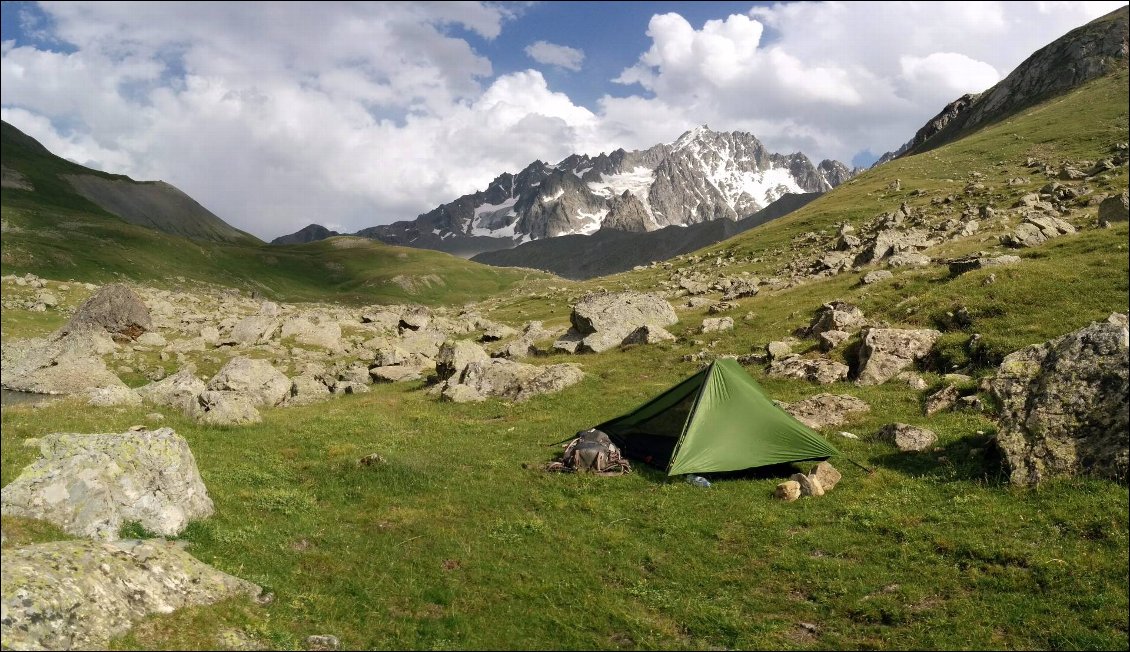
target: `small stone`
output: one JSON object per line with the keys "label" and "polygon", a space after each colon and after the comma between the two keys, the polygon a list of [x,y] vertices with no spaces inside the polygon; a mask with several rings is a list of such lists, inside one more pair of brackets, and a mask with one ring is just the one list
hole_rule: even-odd
{"label": "small stone", "polygon": [[810,479],[818,481],[825,492],[831,491],[838,483],[842,478],[842,474],[832,465],[826,461],[822,461],[815,466],[809,474]]}
{"label": "small stone", "polygon": [[849,439],[858,440],[859,438],[858,436],[850,432],[845,431],[841,431],[836,434],[842,437]]}
{"label": "small stone", "polygon": [[883,427],[879,433],[880,439],[891,441],[902,452],[916,452],[930,449],[937,441],[937,435],[932,431],[918,427],[900,423],[893,423]]}
{"label": "small stone", "polygon": [[305,642],[307,650],[316,651],[333,651],[340,649],[340,643],[338,637],[331,635],[312,635],[307,637]]}
{"label": "small stone", "polygon": [[795,481],[799,483],[802,496],[811,496],[818,497],[824,495],[824,491],[823,487],[818,479],[799,473],[791,475],[790,480]]}
{"label": "small stone", "polygon": [[359,459],[358,464],[361,466],[374,466],[382,464],[386,462],[386,459],[378,453],[371,453]]}
{"label": "small stone", "polygon": [[786,502],[791,502],[797,500],[801,494],[801,486],[799,482],[792,480],[778,484],[774,493],[775,497]]}

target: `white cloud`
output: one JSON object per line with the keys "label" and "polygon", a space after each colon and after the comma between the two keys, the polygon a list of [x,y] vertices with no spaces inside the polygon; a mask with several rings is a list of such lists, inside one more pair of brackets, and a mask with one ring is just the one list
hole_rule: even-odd
{"label": "white cloud", "polygon": [[[639,148],[673,140],[685,129],[705,122],[715,129],[752,131],[772,150],[846,160],[867,147],[878,153],[898,146],[941,107],[962,93],[982,90],[1041,46],[1070,29],[1123,3],[790,3],[763,7],[696,26],[674,13],[654,16],[647,27],[650,45],[619,77],[615,90],[587,108],[550,86],[535,69],[496,75],[492,62],[447,27],[454,25],[487,39],[496,39],[514,18],[513,4],[451,3],[270,4],[244,3],[65,3],[40,5],[49,16],[37,47],[5,42],[0,52],[0,103],[3,117],[62,156],[102,169],[173,183],[237,227],[270,238],[318,221],[347,231],[415,216],[539,159],[553,163],[570,153]],[[585,54],[579,51],[547,65],[580,66]],[[48,50],[46,44],[68,43],[65,52]]]}
{"label": "white cloud", "polygon": [[524,49],[525,53],[536,62],[574,71],[580,71],[585,56],[582,50],[566,46],[550,43],[542,39],[531,44]]}

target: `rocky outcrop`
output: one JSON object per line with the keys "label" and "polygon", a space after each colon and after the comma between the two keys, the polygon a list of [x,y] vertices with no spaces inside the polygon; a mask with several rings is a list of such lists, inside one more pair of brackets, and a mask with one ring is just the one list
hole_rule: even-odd
{"label": "rocky outcrop", "polygon": [[294,233],[278,237],[269,242],[273,245],[287,245],[304,244],[319,241],[334,236],[341,235],[337,232],[317,224],[311,224]]}
{"label": "rocky outcrop", "polygon": [[857,381],[860,385],[875,385],[884,383],[917,360],[923,358],[930,352],[941,333],[932,329],[912,330],[871,328],[865,333],[860,351],[860,368]]}
{"label": "rocky outcrop", "polygon": [[1048,216],[1031,216],[1025,218],[1012,233],[1000,236],[1001,243],[1007,246],[1020,248],[1037,246],[1051,239],[1064,235],[1075,233],[1076,229],[1069,223],[1059,218]]}
{"label": "rocky outcrop", "polygon": [[217,570],[197,560],[174,543],[158,540],[123,540],[110,543],[83,541],[59,541],[5,550],[1,576],[3,616],[0,632],[4,649],[107,649],[111,639],[122,634],[147,615],[168,613],[184,607],[206,605],[237,596],[257,597],[261,592],[260,587]]}
{"label": "rocky outcrop", "polygon": [[59,331],[59,335],[91,330],[102,330],[112,335],[133,340],[145,332],[152,330],[152,319],[148,308],[136,292],[124,284],[112,284],[104,286],[82,304],[73,316]]}
{"label": "rocky outcrop", "polygon": [[1126,482],[1130,443],[1128,360],[1129,337],[1126,314],[1114,314],[1106,322],[1097,322],[1065,336],[1012,353],[1003,360],[990,386],[1001,406],[997,444],[1008,466],[1012,484],[1033,485],[1051,477],[1092,474]]}
{"label": "rocky outcrop", "polygon": [[[677,322],[678,318],[670,304],[657,295],[635,292],[592,294],[586,296],[573,306],[571,317],[572,329],[559,342],[576,343],[575,351],[601,352],[618,346],[641,326],[667,326]],[[566,346],[555,343],[555,348],[567,350]]]}
{"label": "rocky outcrop", "polygon": [[584,373],[574,364],[560,364],[544,367],[495,358],[482,361],[471,362],[464,370],[458,382],[452,382],[453,378],[449,378],[439,388],[442,398],[455,402],[478,401],[493,396],[521,402],[537,395],[559,391],[576,383],[583,379]]}
{"label": "rocky outcrop", "polygon": [[464,372],[471,363],[478,362],[484,362],[490,359],[488,353],[481,347],[469,341],[448,341],[441,347],[436,360],[436,371],[438,379],[443,382],[453,378],[455,383],[460,383]]}
{"label": "rocky outcrop", "polygon": [[125,388],[124,383],[106,367],[101,356],[114,350],[115,346],[107,333],[99,330],[82,329],[65,334],[56,333],[45,339],[7,345],[3,347],[3,374],[0,383],[9,390],[58,395],[85,394],[100,388]]}
{"label": "rocky outcrop", "polygon": [[844,424],[851,415],[870,411],[870,406],[862,400],[849,395],[835,395],[826,393],[814,396],[792,404],[783,403],[779,406],[799,421],[812,428],[816,429]]}
{"label": "rocky outcrop", "polygon": [[136,521],[148,530],[163,536],[176,536],[190,521],[210,516],[213,507],[186,441],[168,427],[153,431],[142,430],[113,434],[50,434],[40,440],[40,458],[2,490],[3,514],[47,520],[73,535],[105,540],[117,539],[119,528],[126,522]]}
{"label": "rocky outcrop", "polygon": [[1112,196],[1105,199],[1100,203],[1098,214],[1098,222],[1100,226],[1107,226],[1116,222],[1125,222],[1130,220],[1130,192],[1124,190],[1121,194]]}
{"label": "rocky outcrop", "polygon": [[860,329],[866,322],[864,314],[857,306],[840,301],[833,301],[824,304],[818,309],[805,332],[808,337],[815,337],[821,333],[834,330],[851,333]]}

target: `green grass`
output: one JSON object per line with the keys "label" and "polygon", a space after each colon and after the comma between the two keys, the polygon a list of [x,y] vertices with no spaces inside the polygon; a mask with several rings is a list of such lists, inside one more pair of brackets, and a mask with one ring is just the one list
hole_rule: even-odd
{"label": "green grass", "polygon": [[[580,385],[524,403],[447,404],[423,394],[421,383],[374,386],[372,392],[305,407],[266,411],[260,425],[231,429],[201,426],[167,410],[165,422],[188,440],[217,511],[180,535],[199,559],[265,586],[276,598],[266,607],[239,600],[150,618],[113,644],[116,649],[208,649],[233,629],[272,648],[300,648],[308,634],[334,633],[347,648],[606,649],[862,648],[877,649],[1127,649],[1130,494],[1122,484],[1086,478],[1050,481],[1031,491],[1011,487],[993,444],[994,414],[965,410],[923,416],[923,393],[896,382],[865,388],[766,378],[760,368],[749,369],[773,398],[791,402],[823,391],[859,396],[872,411],[824,432],[844,456],[832,460],[845,477],[830,495],[784,504],[770,497],[785,475],[746,474],[700,489],[643,467],[620,479],[548,474],[540,468],[560,450],[546,445],[629,410],[699,368],[681,357],[699,351],[746,354],[805,325],[822,302],[838,298],[859,304],[870,318],[899,326],[940,328],[944,339],[921,371],[935,386],[954,365],[976,377],[988,375],[1001,355],[1128,309],[1127,225],[1097,230],[1094,205],[1081,205],[1071,219],[1082,231],[1023,252],[1020,265],[950,277],[943,267],[895,271],[895,278],[874,286],[860,286],[861,270],[738,301],[733,333],[695,334],[705,310],[682,310],[675,343],[576,357],[555,355],[539,362],[578,362],[587,374]],[[815,250],[796,237],[811,230],[830,237],[839,221],[862,223],[906,200],[938,220],[946,218],[930,199],[962,192],[972,170],[984,173],[988,200],[1003,212],[1020,195],[1043,186],[1043,177],[1023,168],[1024,158],[1095,160],[1127,137],[1127,77],[1124,71],[953,144],[877,168],[798,212],[671,264],[721,274],[774,275],[794,253]],[[52,432],[121,432],[153,409],[79,409],[63,404],[46,408],[5,408],[0,415],[0,482],[7,485],[36,454],[21,441]],[[563,326],[573,299],[590,289],[659,289],[669,273],[660,267],[577,284],[535,275],[490,294],[481,307],[490,316],[516,326],[532,318]],[[297,262],[354,252],[322,246],[266,249],[284,270],[262,282],[299,298],[312,287]],[[937,450],[903,454],[874,435],[891,421],[923,425],[939,434]],[[370,263],[361,257],[340,259],[351,280],[329,285],[326,297],[363,299],[370,290],[358,279]],[[995,247],[1007,224],[989,223],[981,237],[948,243],[928,253],[941,258]],[[51,329],[53,321],[6,309],[0,317],[6,335]],[[4,528],[25,543],[59,536],[41,525],[4,518]],[[1098,194],[1126,188],[1126,167],[1087,184]],[[216,270],[240,264],[260,275],[259,263],[229,260],[212,250]],[[964,305],[974,317],[972,326],[959,326],[945,315]],[[356,460],[377,451],[387,462],[360,468]],[[851,342],[832,356],[855,364]],[[410,258],[388,263],[387,273],[402,273]],[[1031,176],[1030,186],[1008,187],[1005,179]],[[714,258],[731,256],[735,263],[715,269]],[[893,178],[902,179],[902,192],[885,190]],[[204,271],[220,283],[229,271]],[[836,436],[841,429],[861,436],[857,441]]]}

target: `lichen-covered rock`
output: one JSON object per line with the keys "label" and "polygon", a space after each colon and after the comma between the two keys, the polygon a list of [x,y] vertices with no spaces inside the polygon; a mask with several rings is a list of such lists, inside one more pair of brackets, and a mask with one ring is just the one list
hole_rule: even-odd
{"label": "lichen-covered rock", "polygon": [[818,336],[819,345],[822,351],[831,351],[850,338],[849,332],[838,330],[830,330],[822,332]]}
{"label": "lichen-covered rock", "polygon": [[124,386],[103,387],[90,390],[87,394],[87,401],[89,405],[100,407],[123,406],[138,406],[142,404],[142,399],[138,392],[123,385]]}
{"label": "lichen-covered rock", "polygon": [[846,380],[849,372],[848,366],[841,363],[823,358],[803,358],[798,355],[794,355],[787,358],[773,360],[768,370],[769,375],[774,377],[802,379],[819,384],[827,384]]}
{"label": "lichen-covered rock", "polygon": [[256,406],[276,406],[288,396],[292,383],[284,374],[273,367],[268,361],[243,357],[234,357],[207,383],[207,390],[227,392],[238,395]]}
{"label": "lichen-covered rock", "polygon": [[176,373],[156,382],[150,383],[136,390],[143,399],[154,404],[177,409],[184,413],[188,413],[192,407],[198,395],[206,389],[205,382],[195,376],[194,368],[190,366],[182,369]]}
{"label": "lichen-covered rock", "polygon": [[869,412],[870,406],[861,399],[848,395],[836,395],[824,393],[791,404],[781,403],[781,407],[800,422],[814,429],[843,424],[852,414]]}
{"label": "lichen-covered rock", "polygon": [[3,514],[47,520],[73,535],[105,540],[117,538],[119,529],[124,522],[137,521],[148,530],[164,536],[176,536],[190,521],[210,516],[213,507],[186,441],[168,427],[152,431],[133,431],[115,434],[81,434],[57,433],[44,436],[39,442],[41,456],[1,491]]}
{"label": "lichen-covered rock", "polygon": [[624,338],[621,344],[625,345],[642,344],[655,344],[666,342],[675,341],[677,338],[665,329],[659,326],[653,325],[645,325],[638,328]]}
{"label": "lichen-covered rock", "polygon": [[227,336],[221,340],[221,344],[234,345],[252,345],[269,341],[279,329],[279,320],[264,316],[257,315],[244,318],[235,325]]}
{"label": "lichen-covered rock", "polygon": [[3,348],[3,373],[0,379],[2,386],[10,390],[57,395],[84,394],[94,389],[125,386],[119,378],[107,368],[100,356],[114,350],[115,345],[106,333],[94,330],[81,330],[66,334],[55,333],[45,339],[5,344]]}
{"label": "lichen-covered rock", "polygon": [[152,330],[152,319],[148,308],[136,292],[124,284],[110,284],[103,287],[83,303],[72,317],[60,330],[60,334],[64,334],[89,330],[103,330],[111,334],[135,339],[143,333]]}
{"label": "lichen-covered rock", "polygon": [[1130,337],[1125,314],[1113,314],[1107,321],[1098,322],[1043,344],[1031,346],[1006,356],[990,386],[1001,406],[997,444],[1010,470],[1010,480],[1017,485],[1034,485],[1047,478],[1085,473],[1126,481],[1130,446],[1128,359]]}
{"label": "lichen-covered rock", "polygon": [[261,592],[260,587],[217,570],[197,560],[175,544],[161,540],[123,540],[110,543],[83,541],[58,541],[5,550],[1,576],[3,617],[0,623],[0,638],[4,649],[107,649],[111,639],[126,632],[138,621],[151,614],[169,613],[180,608],[207,604],[242,595],[257,597]]}
{"label": "lichen-covered rock", "polygon": [[915,361],[927,355],[941,334],[937,330],[927,329],[916,330],[871,328],[865,334],[860,352],[860,368],[857,382],[861,385],[876,385],[886,382]]}
{"label": "lichen-covered rock", "polygon": [[925,414],[929,416],[948,409],[952,407],[961,395],[956,385],[948,385],[925,398]]}
{"label": "lichen-covered rock", "polygon": [[322,319],[317,323],[305,316],[299,316],[287,320],[283,323],[280,335],[283,338],[293,338],[296,343],[302,345],[319,347],[332,351],[336,351],[342,348],[340,324],[336,320]]}
{"label": "lichen-covered rock", "polygon": [[927,429],[900,423],[894,423],[884,426],[879,432],[879,438],[892,443],[902,452],[916,452],[925,450],[933,446],[937,441],[937,436],[934,432]]}
{"label": "lichen-covered rock", "polygon": [[316,374],[303,374],[293,378],[289,395],[284,400],[283,405],[290,406],[308,405],[326,400],[332,396],[326,384]]}

